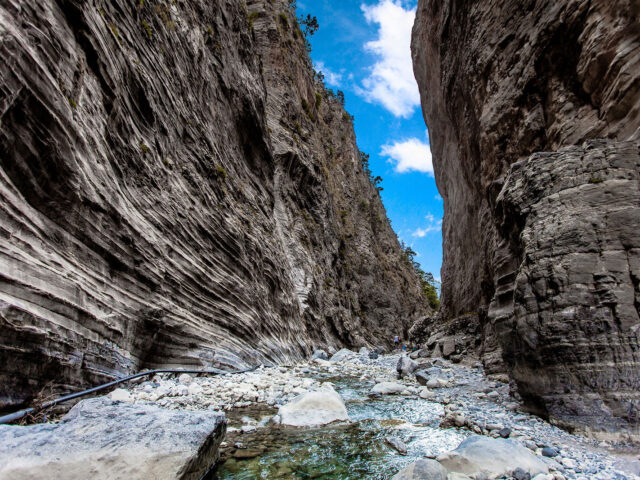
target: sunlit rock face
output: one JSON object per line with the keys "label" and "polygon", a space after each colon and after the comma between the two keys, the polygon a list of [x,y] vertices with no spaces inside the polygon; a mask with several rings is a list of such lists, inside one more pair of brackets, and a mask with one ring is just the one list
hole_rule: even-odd
{"label": "sunlit rock face", "polygon": [[351,121],[336,98],[327,94],[315,79],[305,53],[303,37],[285,1],[207,1],[155,2],[62,0],[57,2],[3,2],[0,6],[0,53],[4,62],[0,77],[0,378],[0,407],[22,403],[44,388],[57,390],[89,385],[140,369],[163,366],[232,367],[287,361],[309,355],[315,346],[355,346],[386,343],[427,311],[418,279],[404,259],[377,192],[361,167]]}
{"label": "sunlit rock face", "polygon": [[493,370],[500,370],[497,357],[515,380],[528,407],[569,427],[586,425],[603,431],[637,426],[640,416],[640,341],[638,337],[640,301],[640,195],[639,191],[640,89],[640,35],[638,2],[576,1],[501,1],[475,2],[419,0],[411,50],[425,118],[429,127],[437,183],[444,200],[444,253],[441,321],[476,315],[484,342],[478,352],[487,353]]}

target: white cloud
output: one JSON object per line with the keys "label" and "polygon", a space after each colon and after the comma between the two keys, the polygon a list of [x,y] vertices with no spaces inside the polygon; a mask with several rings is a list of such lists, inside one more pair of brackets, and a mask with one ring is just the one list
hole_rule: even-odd
{"label": "white cloud", "polygon": [[378,24],[378,38],[364,45],[365,50],[372,53],[377,57],[376,62],[371,68],[370,75],[362,81],[362,88],[357,88],[357,92],[368,101],[379,103],[395,116],[407,118],[413,114],[414,110],[420,103],[420,96],[414,76],[410,49],[411,33],[415,17],[416,9],[404,9],[400,0],[379,0],[378,4],[360,6],[368,23]]}
{"label": "white cloud", "polygon": [[441,195],[440,194],[436,194],[434,197],[434,199],[438,201],[442,201],[443,199]]}
{"label": "white cloud", "polygon": [[427,225],[423,228],[419,228],[415,230],[411,235],[415,237],[421,238],[425,237],[428,233],[437,232],[441,231],[442,223],[442,219],[436,219],[436,217],[429,213],[425,218],[427,221]]}
{"label": "white cloud", "polygon": [[340,87],[342,82],[343,78],[341,73],[336,73],[331,70],[321,61],[317,61],[315,64],[315,70],[322,72],[325,78],[326,83],[330,86],[336,87]]}
{"label": "white cloud", "polygon": [[404,173],[412,171],[416,171],[426,173],[433,175],[433,167],[431,151],[429,145],[416,138],[411,138],[405,141],[388,144],[382,146],[381,155],[390,158],[392,163],[395,163],[395,171],[399,173]]}

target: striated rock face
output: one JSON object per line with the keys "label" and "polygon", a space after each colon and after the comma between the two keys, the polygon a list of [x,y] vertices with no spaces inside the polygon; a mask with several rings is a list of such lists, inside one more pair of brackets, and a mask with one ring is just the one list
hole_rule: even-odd
{"label": "striated rock face", "polygon": [[202,0],[145,2],[64,0],[28,3],[0,1],[0,116],[0,408],[24,402],[42,389],[67,389],[91,384],[144,368],[178,365],[232,367],[306,357],[317,344],[337,347],[384,343],[426,310],[418,280],[406,264],[379,197],[362,168],[349,115],[313,76],[300,30],[285,1],[208,1]]}
{"label": "striated rock face", "polygon": [[[483,341],[479,351],[492,371],[508,369],[528,407],[569,427],[588,425],[600,430],[636,425],[640,419],[640,372],[638,253],[640,245],[638,142],[640,138],[640,7],[636,1],[608,2],[603,0],[475,2],[420,0],[413,35],[412,52],[425,118],[429,127],[437,184],[444,199],[445,215],[443,225],[444,253],[441,322],[476,317]],[[583,142],[597,138],[608,138],[604,141]]]}

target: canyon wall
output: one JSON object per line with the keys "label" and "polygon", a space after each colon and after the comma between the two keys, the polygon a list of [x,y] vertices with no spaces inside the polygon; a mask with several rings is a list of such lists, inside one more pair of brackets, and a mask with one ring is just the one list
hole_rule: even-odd
{"label": "canyon wall", "polygon": [[476,325],[482,339],[478,350],[490,372],[508,371],[529,409],[568,428],[587,428],[602,432],[626,430],[637,433],[640,410],[640,4],[637,0],[609,1],[493,0],[483,2],[419,0],[412,42],[412,54],[425,118],[429,128],[437,184],[444,200],[442,294],[440,315],[424,335],[437,335],[440,326],[461,321]]}
{"label": "canyon wall", "polygon": [[295,360],[309,354],[315,346],[356,346],[384,344],[428,311],[419,282],[390,227],[379,194],[363,170],[350,116],[313,72],[298,23],[285,0],[216,1],[60,0],[30,3],[2,0],[0,4],[0,197],[0,408],[23,404],[35,396],[88,386],[145,368],[189,366],[230,368]]}

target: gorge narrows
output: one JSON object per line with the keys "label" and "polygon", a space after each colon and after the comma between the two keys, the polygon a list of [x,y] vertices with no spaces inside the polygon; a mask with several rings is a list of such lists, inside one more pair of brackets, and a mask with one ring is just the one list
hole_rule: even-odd
{"label": "gorge narrows", "polygon": [[[345,110],[345,95],[328,87],[338,76],[353,78],[349,71],[324,75],[314,69],[309,42],[319,23],[292,0],[56,0],[48,2],[0,1],[0,359],[0,413],[35,405],[37,413],[0,426],[0,479],[300,479],[563,480],[640,478],[640,81],[640,8],[635,0],[465,2],[454,0],[379,0],[359,6],[368,23],[385,13],[407,40],[406,23],[415,16],[410,44],[400,61],[413,66],[430,145],[406,136],[413,153],[433,155],[416,167],[434,175],[444,208],[441,298],[433,275],[424,272],[412,247],[397,237],[383,204],[381,179],[356,141],[354,117]],[[149,375],[56,408],[39,408],[45,401],[153,368],[178,371]],[[387,40],[402,43],[381,24],[380,38],[366,45],[370,52]],[[430,225],[414,232],[415,239],[440,229],[439,221],[429,214]],[[336,24],[356,27],[329,1]],[[414,85],[402,68],[385,77]],[[412,101],[388,105],[401,118]],[[384,55],[402,54],[394,42]]]}

